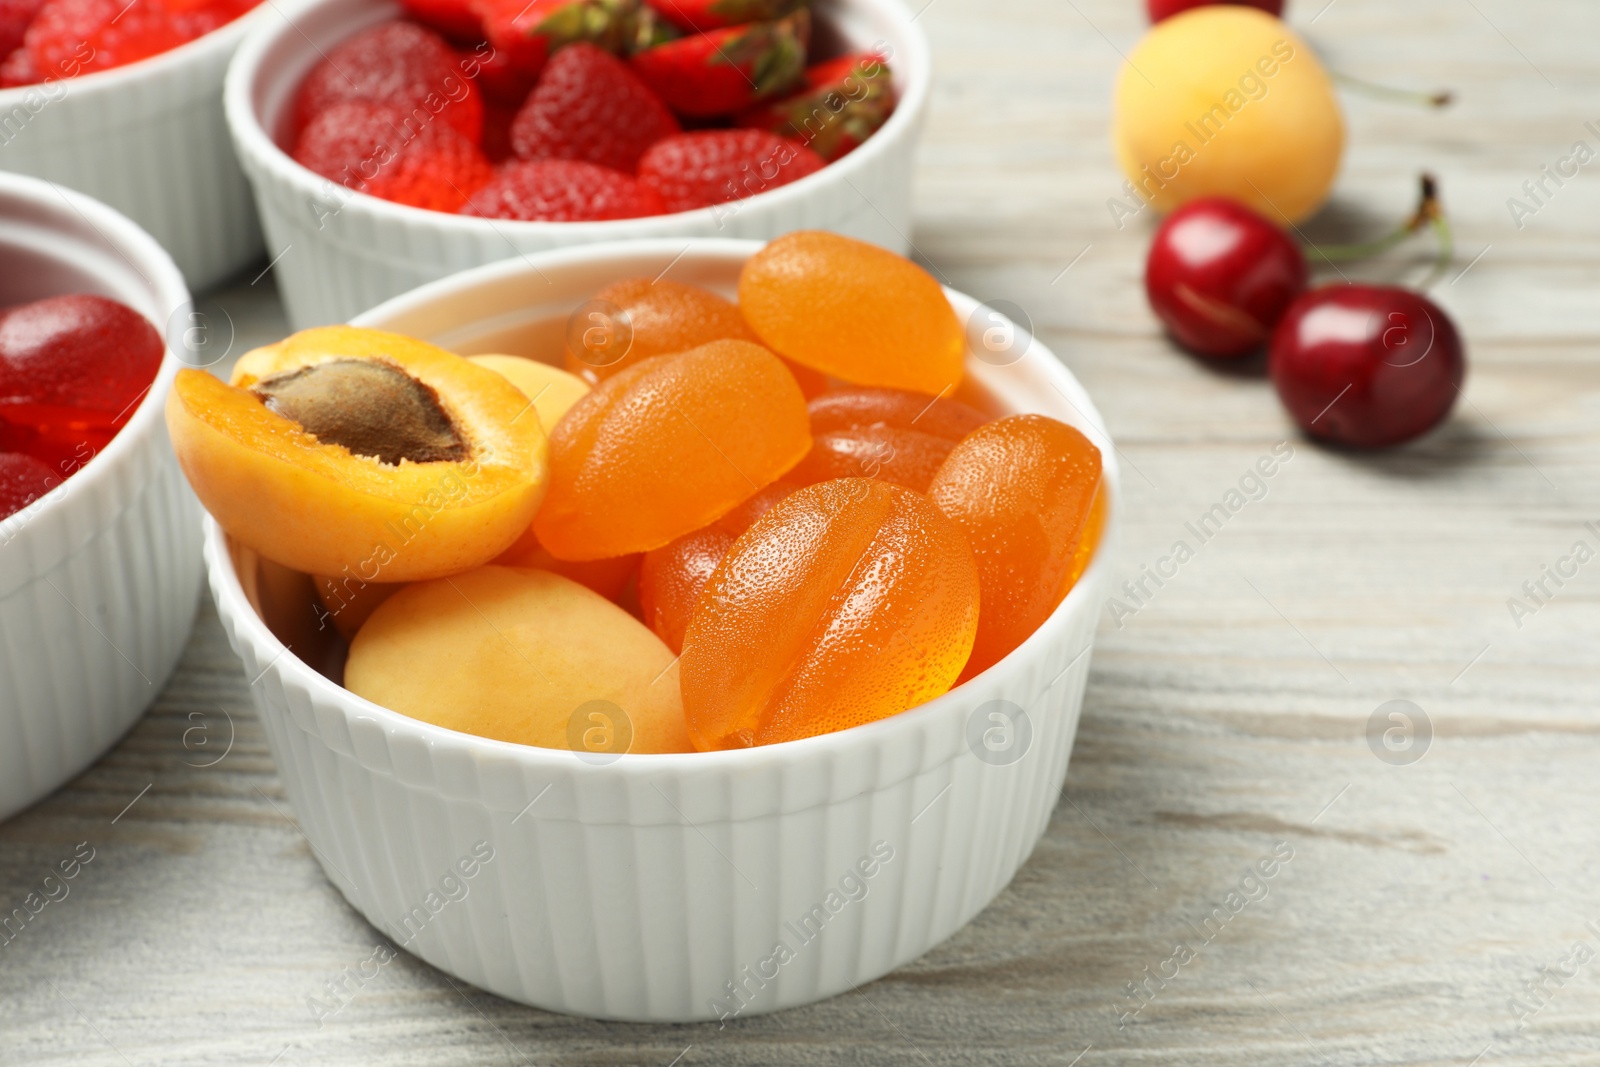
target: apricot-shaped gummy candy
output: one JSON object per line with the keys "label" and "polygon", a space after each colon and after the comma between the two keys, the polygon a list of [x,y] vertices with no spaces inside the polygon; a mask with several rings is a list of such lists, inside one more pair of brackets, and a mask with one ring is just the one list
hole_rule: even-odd
{"label": "apricot-shaped gummy candy", "polygon": [[408,337],[350,326],[311,329],[239,358],[231,386],[200,370],[180,369],[165,412],[178,460],[200,500],[228,533],[270,560],[308,574],[382,582],[406,582],[454,574],[493,560],[527,530],[543,496],[548,471],[546,439],[523,394],[505,378],[452,353]]}
{"label": "apricot-shaped gummy candy", "polygon": [[911,430],[956,442],[991,418],[963,402],[900,389],[856,387],[831,391],[808,402],[808,412],[814,434],[818,434],[880,426]]}
{"label": "apricot-shaped gummy candy", "polygon": [[449,578],[411,584],[385,601],[354,637],[345,669],[345,684],[351,692],[400,713],[441,727],[513,743],[602,752],[689,752],[680,696],[669,671],[674,655],[633,616],[579,584],[545,571],[490,566]]}
{"label": "apricot-shaped gummy candy", "polygon": [[718,340],[757,340],[735,304],[705,289],[668,280],[636,277],[614,283],[599,291],[579,312],[569,328],[565,358],[566,369],[593,385],[645,359],[682,352]]}
{"label": "apricot-shaped gummy candy", "polygon": [[858,388],[831,392],[813,399],[807,404],[814,438],[813,449],[789,477],[802,485],[842,477],[875,477],[922,493],[957,441],[988,420],[985,415],[963,403],[898,389]]}
{"label": "apricot-shaped gummy candy", "polygon": [[711,524],[680,537],[662,547],[645,553],[639,572],[639,598],[644,621],[675,653],[682,651],[683,639],[701,592],[732,544],[761,516],[804,483],[795,481],[792,472],[760,491]]}
{"label": "apricot-shaped gummy candy", "polygon": [[1062,601],[1083,565],[1077,561],[1103,475],[1100,451],[1081,433],[1065,424],[1041,415],[1017,415],[979,427],[957,445],[934,478],[927,496],[963,530],[977,559],[984,607],[973,652],[962,677],[972,677],[993,665],[1026,640]]}
{"label": "apricot-shaped gummy candy", "polygon": [[571,560],[599,559],[654,549],[713,521],[796,465],[811,445],[804,399],[791,375],[771,352],[746,341],[717,341],[682,353],[645,360],[604,381],[570,410],[552,433],[550,490],[533,526],[540,542],[557,558]]}
{"label": "apricot-shaped gummy candy", "polygon": [[948,690],[968,658],[979,621],[979,580],[972,553],[958,527],[918,493],[871,479],[840,479],[800,489],[772,508],[735,542],[704,589],[685,637],[680,672],[685,713],[696,748],[710,750],[795,740],[871,722],[916,706]]}
{"label": "apricot-shaped gummy candy", "polygon": [[804,230],[775,239],[745,262],[739,281],[739,301],[744,315],[764,344],[786,358],[853,383],[909,389],[937,396],[962,381],[965,337],[961,324],[937,281],[915,263],[882,248],[830,233]]}
{"label": "apricot-shaped gummy candy", "polygon": [[590,560],[564,560],[556,558],[538,540],[536,532],[530,527],[520,539],[493,561],[496,565],[512,567],[535,568],[557,574],[579,583],[613,602],[620,599],[629,583],[638,573],[642,557],[640,553]]}

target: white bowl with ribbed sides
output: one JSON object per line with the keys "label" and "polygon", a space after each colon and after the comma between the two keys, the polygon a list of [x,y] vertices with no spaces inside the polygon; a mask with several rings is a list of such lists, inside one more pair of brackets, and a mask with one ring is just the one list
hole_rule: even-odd
{"label": "white bowl with ribbed sides", "polygon": [[399,16],[396,0],[310,0],[282,19],[263,23],[240,48],[229,71],[225,93],[228,122],[243,166],[253,186],[279,288],[295,328],[343,322],[387,299],[453,273],[506,258],[581,244],[653,237],[720,237],[768,239],[795,229],[829,229],[904,252],[908,249],[912,172],[931,80],[927,39],[902,0],[815,0],[817,23],[841,49],[881,48],[888,55],[899,97],[895,113],[866,143],[816,174],[728,205],[648,218],[586,223],[497,221],[412,208],[345,189],[295,163],[285,151],[286,117],[302,79],[330,48],[359,31]]}
{"label": "white bowl with ribbed sides", "polygon": [[0,170],[32,175],[93,196],[128,216],[152,235],[171,256],[192,289],[203,290],[241,270],[261,255],[262,244],[256,213],[226,131],[221,98],[223,78],[234,50],[256,22],[276,17],[265,3],[241,18],[183,46],[133,64],[43,84],[0,90]]}
{"label": "white bowl with ribbed sides", "polygon": [[[925,705],[873,724],[792,743],[712,754],[595,756],[491,741],[427,725],[355,697],[289,650],[316,649],[308,584],[284,598],[293,583],[232,542],[208,519],[205,552],[220,617],[241,659],[288,797],[327,877],[383,934],[435,966],[486,990],[543,1009],[620,1020],[691,1021],[783,1009],[845,992],[917,957],[959,929],[999,894],[1031,852],[1052,814],[1068,763],[1108,577],[1105,544],[1063,604],[1024,645],[990,671]],[[581,248],[505,261],[421,288],[361,316],[357,324],[411,333],[467,353],[509,351],[555,359],[566,316],[602,285],[625,277],[657,274],[730,292],[756,241],[658,240]],[[1042,412],[1077,425],[1103,446],[1111,504],[1108,540],[1119,508],[1115,454],[1089,397],[1058,360],[1037,342],[1016,362],[968,360],[971,382],[1002,409]],[[950,294],[976,347],[994,324],[968,296]]]}
{"label": "white bowl with ribbed sides", "polygon": [[[199,510],[172,453],[162,408],[180,362],[170,349],[155,381],[122,430],[103,450],[43,499],[0,521],[0,819],[31,805],[84,769],[115,743],[153,701],[179,658],[194,619],[201,577]],[[0,308],[61,294],[91,292],[119,300],[145,315],[160,329],[169,321],[186,322],[190,297],[172,260],[137,225],[97,201],[31,178],[0,173]]]}

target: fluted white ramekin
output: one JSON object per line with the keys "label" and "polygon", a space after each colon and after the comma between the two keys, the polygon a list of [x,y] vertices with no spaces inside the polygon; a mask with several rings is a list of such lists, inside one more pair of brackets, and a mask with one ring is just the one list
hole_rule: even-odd
{"label": "fluted white ramekin", "polygon": [[[0,819],[35,802],[87,767],[121,737],[157,695],[183,649],[194,618],[201,574],[199,510],[177,464],[166,430],[163,404],[180,362],[170,349],[154,383],[122,430],[105,449],[44,498],[0,522]],[[143,314],[160,330],[169,322],[187,324],[190,299],[178,269],[154,240],[126,218],[95,200],[31,178],[0,173],[0,307],[66,293],[91,292],[117,299]]]}
{"label": "fluted white ramekin", "polygon": [[170,51],[133,64],[44,84],[0,90],[0,169],[33,175],[96,197],[136,221],[167,250],[192,288],[204,289],[240,270],[261,254],[261,237],[250,194],[227,136],[220,96],[229,58],[254,24],[272,16],[264,2],[261,7],[205,36]]}
{"label": "fluted white ramekin", "polygon": [[[1029,855],[1051,815],[1067,767],[1107,580],[1106,543],[1062,605],[1022,647],[983,675],[923,706],[870,725],[791,743],[718,753],[596,757],[487,740],[427,725],[358,698],[312,668],[270,631],[251,602],[265,603],[276,627],[299,647],[311,647],[308,583],[285,605],[262,600],[263,589],[285,585],[207,520],[206,557],[220,617],[243,664],[288,796],[328,878],[378,929],[430,963],[495,994],[543,1008],[612,1019],[684,1021],[784,1009],[845,991],[902,965],[949,936],[991,901]],[[653,240],[581,248],[505,261],[423,287],[367,313],[356,324],[413,334],[463,352],[511,351],[557,359],[566,316],[603,285],[630,276],[662,274],[729,292],[757,241]],[[1093,405],[1075,378],[1040,344],[1007,366],[968,356],[970,375],[1012,411],[1038,411],[1078,425],[1102,447],[1112,505],[1107,542],[1118,510],[1116,457]],[[970,297],[950,293],[976,347],[996,324]]]}
{"label": "fluted white ramekin", "polygon": [[229,71],[225,93],[228,121],[244,169],[254,187],[274,271],[292,324],[298,328],[342,322],[388,298],[450,274],[511,256],[601,241],[657,237],[736,237],[768,239],[795,229],[829,229],[904,252],[908,247],[912,171],[931,81],[929,51],[924,34],[900,0],[816,0],[816,15],[854,49],[885,48],[900,96],[895,113],[866,143],[814,175],[731,204],[657,217],[588,223],[552,223],[487,220],[408,207],[347,190],[293,162],[277,140],[301,80],[331,46],[365,28],[398,16],[396,0],[312,0],[287,19],[263,23],[240,48]]}

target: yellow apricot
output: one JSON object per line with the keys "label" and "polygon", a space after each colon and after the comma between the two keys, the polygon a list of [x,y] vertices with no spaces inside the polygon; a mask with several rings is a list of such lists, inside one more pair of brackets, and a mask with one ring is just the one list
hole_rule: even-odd
{"label": "yellow apricot", "polygon": [[400,590],[403,585],[368,582],[353,577],[335,578],[314,575],[316,596],[323,610],[317,615],[320,623],[331,623],[338,633],[347,641],[351,640],[380,604]]}
{"label": "yellow apricot", "polygon": [[167,420],[179,462],[200,500],[228,533],[266,558],[293,569],[338,580],[405,582],[456,574],[494,559],[526,531],[543,498],[548,476],[548,445],[537,418],[517,418],[529,408],[526,397],[503,376],[422,341],[373,330],[331,327],[308,330],[240,357],[231,386],[200,370],[180,370],[167,405]]}
{"label": "yellow apricot", "polygon": [[1345,129],[1332,83],[1312,49],[1280,20],[1253,7],[1219,4],[1192,9],[1154,25],[1129,56],[1119,75],[1114,100],[1113,144],[1121,166],[1140,197],[1164,213],[1202,196],[1224,196],[1244,204],[1281,225],[1305,219],[1323,203],[1338,172]]}
{"label": "yellow apricot", "polygon": [[393,711],[445,728],[512,743],[596,753],[692,752],[671,651],[648,628],[619,607],[576,582],[545,571],[489,565],[454,577],[411,584],[383,603],[354,637],[345,669],[346,688]]}
{"label": "yellow apricot", "polygon": [[589,386],[579,377],[559,368],[527,358],[501,354],[485,354],[468,357],[469,361],[498,373],[510,380],[532,403],[543,428],[547,434],[567,411],[589,391]]}

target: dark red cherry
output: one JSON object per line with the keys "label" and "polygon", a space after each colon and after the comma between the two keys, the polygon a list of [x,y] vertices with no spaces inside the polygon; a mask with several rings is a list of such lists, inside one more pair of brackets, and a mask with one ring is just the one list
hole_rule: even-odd
{"label": "dark red cherry", "polygon": [[1258,214],[1232,200],[1207,197],[1187,203],[1164,219],[1152,242],[1144,280],[1153,311],[1181,345],[1203,356],[1220,360],[1242,356],[1266,343],[1286,308],[1307,287],[1308,271],[1303,253],[1287,234]]}
{"label": "dark red cherry", "polygon": [[1338,284],[1308,292],[1291,305],[1274,333],[1269,358],[1269,372],[1278,394],[1295,421],[1311,436],[1350,446],[1372,448],[1396,444],[1415,438],[1442,422],[1455,404],[1466,369],[1460,336],[1447,313],[1419,293],[1391,287]]}
{"label": "dark red cherry", "polygon": [[165,351],[160,334],[141,314],[122,304],[98,295],[78,294],[45,299],[0,311],[0,401],[16,416],[24,405],[46,412],[67,408],[122,418],[155,378]]}
{"label": "dark red cherry", "polygon": [[1153,24],[1187,10],[1220,2],[1254,7],[1281,18],[1285,0],[1148,0],[1148,9],[1150,20]]}

